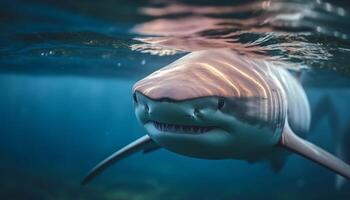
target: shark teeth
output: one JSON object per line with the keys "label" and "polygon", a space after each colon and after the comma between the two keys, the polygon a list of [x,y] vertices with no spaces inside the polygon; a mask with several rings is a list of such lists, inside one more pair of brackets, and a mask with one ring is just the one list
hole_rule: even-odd
{"label": "shark teeth", "polygon": [[209,131],[214,128],[210,126],[202,126],[184,125],[170,124],[157,122],[153,122],[154,126],[159,130],[165,132],[184,133],[195,134],[199,134],[204,133]]}

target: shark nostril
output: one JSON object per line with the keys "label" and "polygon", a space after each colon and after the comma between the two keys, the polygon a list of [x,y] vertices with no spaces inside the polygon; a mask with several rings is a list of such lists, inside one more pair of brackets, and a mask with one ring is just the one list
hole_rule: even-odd
{"label": "shark nostril", "polygon": [[194,116],[199,117],[201,114],[199,109],[197,108],[195,108],[193,112]]}
{"label": "shark nostril", "polygon": [[225,103],[225,102],[224,98],[220,97],[218,100],[217,108],[220,110],[224,107]]}
{"label": "shark nostril", "polygon": [[144,106],[145,111],[148,113],[149,113],[149,107],[146,103]]}

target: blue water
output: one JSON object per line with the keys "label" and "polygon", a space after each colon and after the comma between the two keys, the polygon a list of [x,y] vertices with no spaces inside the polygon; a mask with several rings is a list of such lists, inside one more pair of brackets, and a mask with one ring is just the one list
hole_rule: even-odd
{"label": "blue water", "polygon": [[[219,42],[232,48],[237,47],[242,53],[258,55],[285,63],[293,71],[300,75],[313,111],[321,99],[328,95],[331,99],[335,116],[326,115],[314,124],[307,139],[334,153],[338,144],[344,142],[350,155],[349,127],[350,73],[349,57],[350,49],[350,5],[345,1],[335,1],[330,4],[323,1],[300,2],[296,1],[266,1],[270,9],[254,8],[255,2],[232,2],[216,1],[215,5],[209,1],[196,1],[173,4],[185,6],[187,11],[166,12],[158,16],[146,11],[145,7],[164,10],[169,4],[165,1],[60,1],[3,1],[0,6],[0,199],[125,199],[129,200],[168,199],[350,199],[350,185],[348,181],[340,190],[335,188],[333,173],[296,155],[291,155],[280,173],[274,173],[267,163],[254,164],[233,160],[212,161],[185,157],[162,149],[146,155],[140,153],[124,160],[111,168],[87,186],[81,186],[80,181],[97,162],[145,133],[135,118],[132,102],[131,87],[138,80],[157,69],[162,67],[191,51],[210,48],[202,43],[192,44],[196,39]],[[159,28],[177,26],[182,30],[178,20],[185,17],[190,21],[197,16],[223,20],[218,22],[229,25],[224,27],[209,27],[196,31],[190,31],[198,25],[183,29],[181,37],[173,30],[145,33],[136,28],[159,19],[166,19]],[[235,6],[248,5],[248,9],[241,8],[227,12],[209,12],[202,9],[223,6]],[[177,42],[151,45],[149,41],[139,39],[151,37],[167,37]],[[199,23],[199,28],[207,24]],[[337,125],[329,123],[333,119]],[[187,45],[179,45],[182,41]]]}

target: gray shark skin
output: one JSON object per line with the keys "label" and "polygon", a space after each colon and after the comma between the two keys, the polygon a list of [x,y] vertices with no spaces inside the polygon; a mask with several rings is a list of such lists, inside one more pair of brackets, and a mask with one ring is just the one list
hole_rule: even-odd
{"label": "gray shark skin", "polygon": [[303,139],[308,131],[311,119],[308,99],[303,89],[299,83],[287,70],[260,59],[239,55],[228,49],[217,49],[193,52],[183,57],[137,82],[133,88],[133,95],[136,117],[146,130],[147,134],[113,154],[91,170],[81,184],[86,184],[111,165],[117,161],[139,151],[147,152],[162,147],[174,152],[187,156],[211,159],[236,159],[254,162],[267,160],[271,162],[273,168],[278,171],[282,166],[286,152],[294,152],[323,166],[350,180],[350,166],[329,153]]}

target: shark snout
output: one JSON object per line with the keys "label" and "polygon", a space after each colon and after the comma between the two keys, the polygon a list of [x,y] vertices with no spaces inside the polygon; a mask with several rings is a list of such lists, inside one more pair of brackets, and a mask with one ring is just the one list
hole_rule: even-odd
{"label": "shark snout", "polygon": [[140,93],[136,92],[134,95],[135,112],[140,121],[144,124],[150,121],[162,122],[178,124],[192,124],[196,121],[199,116],[198,110],[192,104],[183,102],[175,101],[171,99],[158,99],[156,100],[149,97]]}

